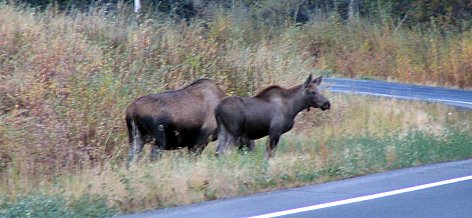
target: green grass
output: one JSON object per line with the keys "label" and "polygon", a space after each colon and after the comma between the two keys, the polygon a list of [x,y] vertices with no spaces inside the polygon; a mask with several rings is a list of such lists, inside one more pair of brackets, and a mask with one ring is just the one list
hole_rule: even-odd
{"label": "green grass", "polygon": [[468,132],[457,129],[447,129],[439,135],[433,134],[418,130],[412,130],[405,133],[394,133],[385,137],[380,138],[371,136],[346,137],[328,142],[330,147],[342,147],[339,149],[335,149],[333,156],[336,161],[332,164],[339,169],[339,174],[344,177],[352,175],[358,175],[387,170],[421,165],[431,163],[465,159],[470,158],[472,154],[472,147],[470,144],[471,136]]}
{"label": "green grass", "polygon": [[117,213],[117,208],[108,207],[106,199],[101,197],[88,194],[84,194],[78,199],[65,199],[61,194],[47,195],[39,193],[30,193],[22,196],[17,196],[15,200],[4,199],[0,203],[0,217],[22,217],[26,218],[31,217],[37,218],[58,217],[75,217],[79,218],[86,217],[100,217],[111,216]]}

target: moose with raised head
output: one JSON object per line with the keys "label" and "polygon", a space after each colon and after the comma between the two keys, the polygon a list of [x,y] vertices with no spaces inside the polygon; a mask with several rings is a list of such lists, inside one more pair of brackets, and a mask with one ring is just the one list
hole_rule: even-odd
{"label": "moose with raised head", "polygon": [[[313,80],[311,74],[304,83],[287,89],[279,86],[270,86],[261,91],[253,97],[246,97],[232,96],[224,98],[215,110],[215,114],[218,124],[219,133],[218,134],[218,144],[216,152],[217,155],[223,154],[228,148],[235,145],[240,138],[250,141],[269,136],[268,143],[266,149],[265,159],[269,159],[273,154],[273,150],[275,150],[280,137],[284,133],[292,129],[296,115],[300,112],[305,109],[309,111],[311,107],[318,108],[324,111],[330,109],[330,101],[319,92],[318,87],[322,81],[322,76]],[[248,145],[249,149],[254,149]]]}
{"label": "moose with raised head", "polygon": [[151,160],[156,160],[158,153],[162,150],[172,150],[185,147],[192,153],[198,154],[206,147],[210,140],[215,140],[217,135],[217,123],[214,114],[215,108],[226,95],[218,86],[215,82],[209,79],[199,79],[181,89],[169,91],[157,94],[151,94],[140,97],[134,100],[126,109],[126,121],[130,145],[128,165],[133,162],[135,158],[142,150],[145,143],[152,142],[151,155]]}

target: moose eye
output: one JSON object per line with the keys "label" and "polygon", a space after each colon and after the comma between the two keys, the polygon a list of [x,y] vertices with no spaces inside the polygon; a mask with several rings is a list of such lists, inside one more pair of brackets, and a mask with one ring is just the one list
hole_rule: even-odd
{"label": "moose eye", "polygon": [[316,91],[306,90],[306,93],[310,95],[315,95],[316,93]]}

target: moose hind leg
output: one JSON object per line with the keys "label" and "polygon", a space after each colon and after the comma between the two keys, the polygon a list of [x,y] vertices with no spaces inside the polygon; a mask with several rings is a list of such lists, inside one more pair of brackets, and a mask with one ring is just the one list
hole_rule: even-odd
{"label": "moose hind leg", "polygon": [[135,162],[139,157],[145,143],[143,136],[133,123],[132,125],[132,129],[130,131],[129,139],[130,145],[128,157],[128,162],[127,167],[129,167],[131,163]]}
{"label": "moose hind leg", "polygon": [[224,152],[226,146],[228,142],[228,137],[226,132],[222,130],[221,129],[218,135],[218,143],[217,148],[215,154],[217,156],[222,155]]}
{"label": "moose hind leg", "polygon": [[227,149],[233,146],[237,143],[238,137],[236,137],[230,133],[225,130],[225,128],[221,128],[220,132],[218,136],[218,140],[219,142],[217,147],[216,154],[217,156],[222,155],[226,152]]}
{"label": "moose hind leg", "polygon": [[224,152],[225,151],[223,151],[228,139],[227,134],[223,129],[223,127],[222,126],[218,133],[218,143],[217,148],[215,152],[215,155],[218,156]]}

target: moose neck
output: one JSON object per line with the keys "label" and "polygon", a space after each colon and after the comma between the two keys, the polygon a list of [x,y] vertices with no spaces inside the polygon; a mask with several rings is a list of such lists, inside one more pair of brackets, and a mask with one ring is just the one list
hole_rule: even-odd
{"label": "moose neck", "polygon": [[290,117],[293,118],[300,112],[305,109],[307,109],[307,106],[303,100],[303,92],[302,85],[298,85],[296,86],[291,88],[287,90],[286,100],[286,104],[288,108],[287,112]]}

